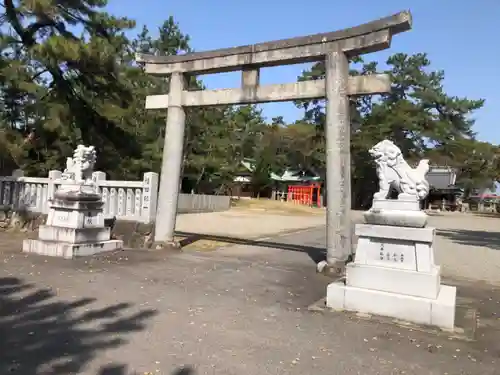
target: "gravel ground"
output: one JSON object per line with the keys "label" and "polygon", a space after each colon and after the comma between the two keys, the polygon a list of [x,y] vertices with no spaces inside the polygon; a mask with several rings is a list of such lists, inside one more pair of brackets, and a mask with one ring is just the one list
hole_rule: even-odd
{"label": "gravel ground", "polygon": [[[494,227],[494,221],[482,224],[475,219],[462,221],[469,231],[485,231],[479,237],[484,244],[472,245],[461,243],[462,239],[444,235],[437,241],[450,241],[458,259],[448,261],[449,268],[481,265],[481,269],[470,271],[466,276],[475,275],[475,282],[453,279],[445,280],[459,285],[460,299],[477,307],[481,313],[476,342],[468,342],[394,326],[341,313],[314,313],[307,311],[307,306],[324,296],[326,286],[331,280],[314,272],[314,264],[311,260],[321,249],[321,238],[298,241],[306,232],[268,239],[261,247],[240,245],[208,253],[192,251],[182,253],[126,251],[93,258],[68,261],[21,254],[19,250],[20,237],[0,233],[0,258],[3,266],[0,272],[0,374],[74,374],[127,375],[135,373],[170,374],[184,366],[191,367],[199,374],[243,374],[248,375],[309,373],[334,375],[357,374],[498,374],[500,351],[499,307],[500,291],[488,281],[496,265],[483,263],[498,259],[493,254],[485,261],[468,259],[474,251],[474,258],[481,257],[471,247],[485,248],[488,254],[498,243],[484,241],[490,236],[485,227]],[[459,225],[455,219],[446,229],[455,233]]]}

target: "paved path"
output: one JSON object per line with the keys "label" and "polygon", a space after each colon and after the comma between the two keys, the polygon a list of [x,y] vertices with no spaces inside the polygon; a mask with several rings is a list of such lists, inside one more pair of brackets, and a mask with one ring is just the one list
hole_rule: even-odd
{"label": "paved path", "polygon": [[[493,217],[483,217],[470,214],[446,214],[442,215],[429,217],[429,225],[437,228],[437,235],[434,247],[435,249],[436,262],[442,266],[442,272],[444,276],[459,279],[468,279],[478,281],[482,281],[500,286],[500,218]],[[315,228],[299,230],[295,233],[267,237],[260,247],[251,246],[225,249],[223,252],[234,254],[252,254],[262,257],[282,257],[284,262],[293,262],[293,256],[287,255],[285,258],[283,250],[292,250],[307,252],[313,260],[323,259],[323,250],[326,246],[326,230],[325,225],[320,225]],[[354,212],[354,221],[361,222],[361,213]],[[269,252],[268,247],[283,248],[281,252]]]}
{"label": "paved path", "polygon": [[431,217],[429,223],[438,229],[438,234],[435,245],[436,262],[441,264],[443,274],[447,276],[479,280],[493,284],[500,285],[500,217],[486,217],[469,214],[450,213],[443,215]]}
{"label": "paved path", "polygon": [[244,238],[252,238],[273,235],[284,231],[297,230],[321,225],[325,224],[325,215],[290,215],[268,214],[263,211],[252,211],[230,210],[222,212],[186,214],[178,215],[177,219],[176,228],[176,232],[193,233],[199,233]]}
{"label": "paved path", "polygon": [[[462,298],[468,298],[481,308],[482,319],[478,342],[468,343],[359,319],[354,316],[339,313],[317,314],[306,311],[306,307],[324,295],[329,279],[316,273],[308,253],[299,251],[294,243],[294,235],[271,239],[286,244],[277,249],[239,246],[208,253],[167,253],[163,251],[123,252],[94,258],[69,261],[24,255],[19,252],[19,239],[8,234],[0,235],[0,374],[44,374],[127,375],[135,371],[139,373],[168,374],[183,365],[195,367],[198,374],[236,374],[240,375],[293,374],[343,375],[354,374],[448,374],[497,375],[500,349],[497,313],[500,300],[500,292],[482,284],[461,287]],[[311,249],[318,243],[310,239]]]}

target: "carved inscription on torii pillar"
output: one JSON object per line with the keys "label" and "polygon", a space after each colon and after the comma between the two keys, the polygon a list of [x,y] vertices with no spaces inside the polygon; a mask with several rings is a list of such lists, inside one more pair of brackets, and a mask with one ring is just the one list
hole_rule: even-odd
{"label": "carved inscription on torii pillar", "polygon": [[[344,30],[225,49],[171,56],[157,56],[137,54],[136,61],[144,63],[146,73],[171,77],[169,94],[147,96],[146,109],[168,109],[167,122],[155,233],[155,241],[173,242],[181,168],[185,120],[184,107],[275,102],[308,99],[326,98],[327,228],[327,265],[342,265],[351,253],[351,228],[350,207],[351,197],[350,178],[350,142],[349,95],[369,95],[390,92],[390,78],[385,75],[349,76],[348,58],[389,48],[392,36],[411,29],[411,14],[406,11],[398,14]],[[320,61],[325,61],[326,78],[321,80],[269,85],[259,85],[259,68]],[[210,74],[242,70],[241,88],[212,90],[185,91],[185,77],[191,75]]]}

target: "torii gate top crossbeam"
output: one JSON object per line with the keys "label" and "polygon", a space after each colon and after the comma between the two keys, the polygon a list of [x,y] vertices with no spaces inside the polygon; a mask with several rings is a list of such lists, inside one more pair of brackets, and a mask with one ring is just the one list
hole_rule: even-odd
{"label": "torii gate top crossbeam", "polygon": [[137,54],[136,61],[145,63],[145,71],[150,74],[161,75],[166,75],[176,72],[196,74],[205,74],[241,70],[244,66],[265,67],[318,61],[322,59],[327,52],[334,50],[339,50],[351,56],[382,50],[390,47],[391,36],[411,29],[412,18],[409,11],[404,11],[394,15],[357,26],[337,31],[244,46],[170,56],[156,56],[144,54]]}

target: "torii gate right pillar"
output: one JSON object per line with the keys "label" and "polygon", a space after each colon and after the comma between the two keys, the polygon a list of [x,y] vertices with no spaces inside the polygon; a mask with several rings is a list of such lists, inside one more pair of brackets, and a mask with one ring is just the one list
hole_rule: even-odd
{"label": "torii gate right pillar", "polygon": [[325,82],[326,100],[326,122],[325,126],[326,142],[326,157],[327,225],[327,257],[326,262],[321,262],[318,266],[319,271],[326,265],[335,268],[342,268],[352,251],[351,246],[352,231],[350,209],[351,211],[351,182],[350,133],[350,113],[348,92],[347,88],[349,75],[349,65],[347,57],[342,51],[327,53],[325,64],[326,77]]}

